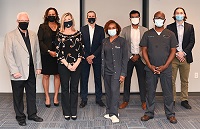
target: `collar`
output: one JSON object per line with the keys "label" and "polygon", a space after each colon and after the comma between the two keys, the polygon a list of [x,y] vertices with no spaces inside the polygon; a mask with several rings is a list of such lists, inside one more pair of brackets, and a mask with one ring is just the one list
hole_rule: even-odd
{"label": "collar", "polygon": [[178,27],[179,26],[183,26],[184,28],[184,21],[182,24],[178,24],[178,22],[176,22],[176,26]]}
{"label": "collar", "polygon": [[92,26],[88,24],[88,27],[91,29],[93,29],[95,28],[95,26],[94,24],[94,28],[92,28]]}
{"label": "collar", "polygon": [[137,30],[140,28],[139,25],[137,29],[133,28],[132,24],[131,27],[131,29]]}

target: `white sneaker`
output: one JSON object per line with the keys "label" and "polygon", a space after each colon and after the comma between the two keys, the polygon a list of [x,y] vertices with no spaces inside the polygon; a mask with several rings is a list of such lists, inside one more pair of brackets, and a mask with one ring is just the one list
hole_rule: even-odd
{"label": "white sneaker", "polygon": [[112,123],[118,123],[119,122],[119,118],[114,115],[110,117],[112,121]]}
{"label": "white sneaker", "polygon": [[104,118],[108,119],[112,118],[108,115],[110,114],[106,114],[105,113]]}

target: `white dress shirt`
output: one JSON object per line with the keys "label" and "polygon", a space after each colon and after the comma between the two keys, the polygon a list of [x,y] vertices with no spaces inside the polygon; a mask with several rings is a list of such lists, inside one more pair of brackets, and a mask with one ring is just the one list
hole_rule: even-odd
{"label": "white dress shirt", "polygon": [[140,45],[139,47],[140,39],[140,32],[139,27],[136,29],[135,30],[132,26],[131,29],[131,53],[134,54],[139,54],[140,50]]}
{"label": "white dress shirt", "polygon": [[89,28],[90,40],[90,44],[92,45],[93,38],[95,27],[94,28],[89,25],[88,24]]}
{"label": "white dress shirt", "polygon": [[181,24],[176,23],[177,29],[178,38],[179,46],[177,47],[177,51],[183,51],[182,46],[183,39],[184,29],[184,22]]}

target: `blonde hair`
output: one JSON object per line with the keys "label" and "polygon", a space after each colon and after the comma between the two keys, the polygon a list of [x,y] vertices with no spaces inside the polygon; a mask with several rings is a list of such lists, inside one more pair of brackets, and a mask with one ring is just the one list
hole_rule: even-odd
{"label": "blonde hair", "polygon": [[64,21],[67,16],[70,16],[72,19],[73,25],[72,26],[72,30],[75,30],[75,22],[73,17],[71,13],[67,12],[69,13],[64,13],[61,18],[61,21],[60,32],[64,32],[65,27],[64,26]]}

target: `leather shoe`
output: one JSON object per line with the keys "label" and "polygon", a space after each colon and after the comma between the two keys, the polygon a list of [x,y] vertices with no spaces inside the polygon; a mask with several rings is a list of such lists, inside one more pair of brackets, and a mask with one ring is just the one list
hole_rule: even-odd
{"label": "leather shoe", "polygon": [[141,117],[141,121],[149,121],[147,120],[152,119],[154,118],[147,115],[145,115]]}
{"label": "leather shoe", "polygon": [[77,118],[77,116],[71,116],[72,121],[73,120],[76,120]]}
{"label": "leather shoe", "polygon": [[167,118],[170,122],[170,123],[175,124],[177,123],[177,118],[176,120],[175,116],[172,116]]}
{"label": "leather shoe", "polygon": [[51,107],[51,104],[45,104],[46,107],[49,108]]}
{"label": "leather shoe", "polygon": [[143,110],[146,110],[146,102],[142,102],[142,106],[141,104]]}
{"label": "leather shoe", "polygon": [[181,102],[181,106],[185,107],[187,109],[191,109],[192,108],[189,104],[187,100]]}
{"label": "leather shoe", "polygon": [[96,101],[96,105],[97,104],[101,107],[105,107],[105,105],[101,99],[100,101]]}
{"label": "leather shoe", "polygon": [[26,126],[26,120],[24,119],[17,119],[18,124],[21,126]]}
{"label": "leather shoe", "polygon": [[87,101],[81,101],[80,105],[79,106],[80,108],[84,108],[87,104]]}
{"label": "leather shoe", "polygon": [[128,102],[123,102],[119,107],[119,109],[121,109],[125,108],[128,104]]}
{"label": "leather shoe", "polygon": [[28,117],[28,120],[32,120],[36,122],[42,122],[44,120],[42,118],[36,115],[35,115],[31,117]]}
{"label": "leather shoe", "polygon": [[70,116],[64,116],[66,120],[70,120]]}
{"label": "leather shoe", "polygon": [[54,103],[54,106],[57,106],[55,107],[59,106],[59,103]]}

